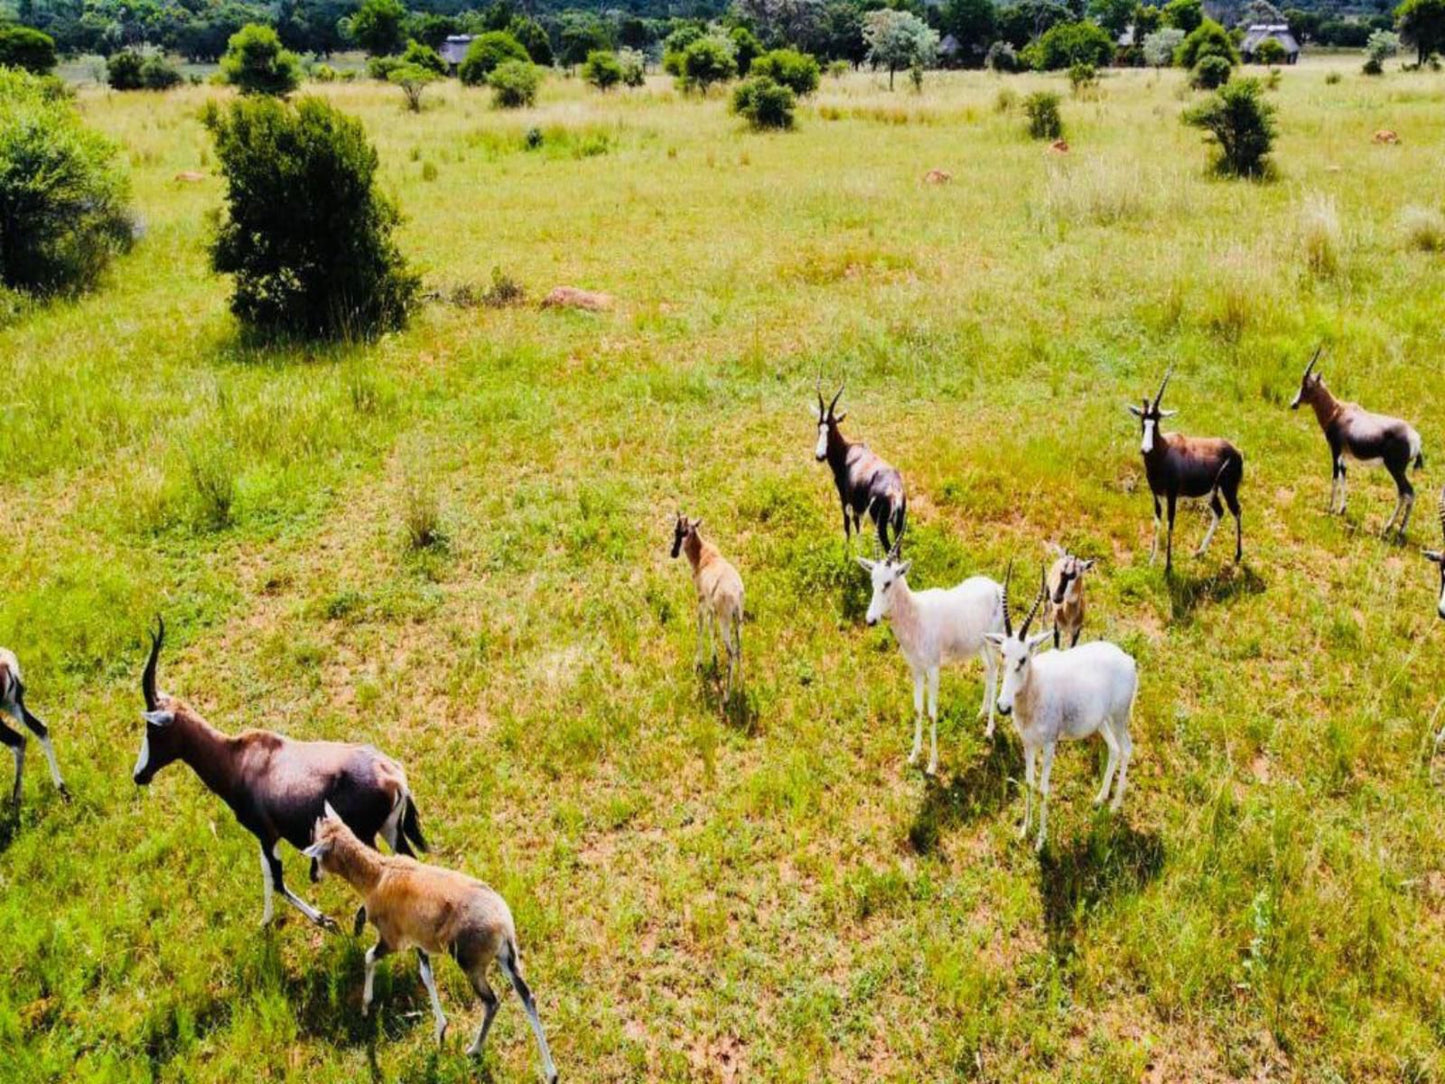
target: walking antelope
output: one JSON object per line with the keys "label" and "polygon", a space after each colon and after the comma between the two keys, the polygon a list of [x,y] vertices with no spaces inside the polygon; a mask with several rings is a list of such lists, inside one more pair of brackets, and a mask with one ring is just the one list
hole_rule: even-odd
{"label": "walking antelope", "polygon": [[[1421,437],[1413,427],[1398,418],[1368,412],[1355,403],[1338,401],[1328,390],[1315,368],[1324,347],[1319,347],[1302,375],[1300,387],[1289,408],[1296,411],[1305,402],[1312,407],[1329,446],[1332,464],[1331,513],[1344,514],[1347,500],[1347,457],[1367,466],[1383,465],[1397,485],[1397,505],[1381,534],[1387,536],[1404,510],[1398,529],[1398,538],[1403,542],[1415,500],[1415,491],[1406,474],[1411,465],[1418,470],[1424,466]],[[1337,492],[1339,508],[1334,507]]]}
{"label": "walking antelope", "polygon": [[[0,710],[9,714],[24,727],[35,734],[47,759],[52,780],[61,797],[69,801],[69,791],[62,779],[47,728],[24,704],[25,691],[18,659],[15,654],[7,649],[0,648]],[[14,731],[0,721],[0,742],[11,749],[16,764],[12,796],[13,808],[18,811],[22,793],[22,781],[27,739],[23,731]]]}
{"label": "walking antelope", "polygon": [[928,775],[936,774],[938,761],[937,728],[940,666],[978,656],[985,666],[985,693],[979,718],[987,717],[986,738],[994,733],[993,705],[996,685],[996,665],[985,636],[1005,626],[1001,585],[984,576],[972,576],[951,589],[932,588],[913,593],[906,581],[912,562],[899,562],[898,541],[893,551],[877,562],[860,557],[855,559],[870,574],[873,591],[866,618],[869,627],[886,617],[911,671],[914,685],[915,733],[909,764],[916,763],[921,751],[926,682],[931,733]]}
{"label": "walking antelope", "polygon": [[742,666],[741,629],[744,617],[744,588],[738,572],[721,554],[717,547],[700,536],[701,519],[691,520],[679,511],[676,518],[671,556],[674,560],[682,553],[686,553],[692,572],[697,595],[697,665],[701,667],[703,656],[703,633],[705,624],[715,665],[717,660],[714,630],[722,639],[729,660],[723,699],[729,700],[735,671],[740,674]]}
{"label": "walking antelope", "polygon": [[[1424,550],[1424,556],[1439,566],[1441,590],[1437,608],[1440,617],[1445,620],[1445,550],[1438,551]],[[1445,536],[1445,487],[1442,487],[1440,498],[1439,513],[1440,524],[1442,529],[1442,536]]]}
{"label": "walking antelope", "polygon": [[1210,497],[1211,522],[1196,554],[1200,557],[1206,552],[1223,515],[1222,497],[1236,521],[1236,563],[1242,559],[1242,525],[1238,491],[1243,473],[1243,456],[1229,441],[1218,438],[1200,438],[1161,432],[1160,423],[1178,412],[1161,409],[1163,395],[1172,374],[1171,364],[1152,402],[1146,397],[1142,400],[1142,408],[1129,403],[1128,408],[1141,422],[1142,436],[1141,449],[1147,479],[1153,499],[1155,531],[1150,563],[1156,559],[1161,523],[1161,497],[1166,502],[1168,519],[1166,573],[1172,570],[1172,542],[1177,502],[1180,497],[1191,498]]}
{"label": "walking antelope", "polygon": [[258,839],[264,886],[263,926],[273,919],[273,890],[320,927],[334,929],[337,924],[291,891],[284,883],[279,844],[283,839],[301,851],[311,845],[312,828],[328,800],[361,838],[372,842],[379,832],[394,850],[407,854],[426,848],[403,768],[371,746],[347,743],[294,741],[269,731],[249,729],[233,736],[220,732],[181,699],[156,690],[156,668],[166,629],[160,620],[142,678],[145,732],[133,775],[136,785],[147,786],[160,770],[177,759],[187,764],[208,788],[229,806],[240,823]]}
{"label": "walking antelope", "polygon": [[827,462],[833,474],[841,505],[848,553],[852,552],[852,536],[861,532],[861,520],[865,511],[875,524],[883,553],[891,552],[889,532],[891,526],[895,541],[905,531],[906,497],[901,473],[861,443],[849,443],[838,428],[848,413],[835,414],[835,409],[844,389],[840,387],[832,402],[825,406],[820,386],[817,391],[817,413],[818,435],[815,457],[818,462]]}
{"label": "walking antelope", "polygon": [[314,827],[314,841],[303,852],[324,870],[340,876],[363,898],[362,915],[378,929],[378,942],[366,952],[362,1015],[369,1014],[377,959],[412,947],[418,956],[421,976],[431,1000],[437,1043],[443,1042],[447,1028],[430,961],[431,953],[452,955],[467,976],[484,1006],[483,1020],[466,1054],[474,1056],[481,1054],[500,1002],[485,977],[494,959],[523,1004],[539,1047],[548,1084],[558,1079],[532,993],[523,977],[514,920],[504,899],[490,887],[470,877],[403,856],[383,856],[357,838],[328,802]]}
{"label": "walking antelope", "polygon": [[1053,626],[1054,648],[1062,647],[1062,637],[1067,637],[1071,648],[1077,644],[1085,618],[1085,602],[1083,588],[1083,576],[1096,564],[1093,559],[1084,560],[1051,543],[1048,548],[1057,556],[1047,575],[1047,595],[1043,619]]}
{"label": "walking antelope", "polygon": [[1047,592],[1046,579],[1022,625],[1014,632],[1008,609],[1008,577],[1004,587],[1005,631],[988,635],[988,640],[998,649],[1003,675],[998,701],[999,713],[1012,718],[1024,748],[1026,776],[1026,807],[1019,838],[1026,838],[1030,823],[1037,755],[1042,752],[1039,825],[1036,849],[1042,849],[1047,835],[1047,808],[1055,749],[1060,740],[1082,740],[1099,733],[1108,748],[1108,758],[1100,791],[1093,801],[1098,806],[1107,799],[1117,766],[1118,774],[1111,808],[1117,812],[1122,803],[1132,749],[1128,726],[1137,689],[1137,671],[1134,659],[1112,643],[1096,641],[1065,651],[1036,652],[1051,637],[1048,631],[1030,637],[1029,628]]}

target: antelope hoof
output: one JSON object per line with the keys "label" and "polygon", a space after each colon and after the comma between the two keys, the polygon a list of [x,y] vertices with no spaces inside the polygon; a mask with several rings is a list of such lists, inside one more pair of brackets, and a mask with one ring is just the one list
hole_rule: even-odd
{"label": "antelope hoof", "polygon": [[937,759],[932,759],[929,763],[925,771],[925,774],[930,777],[935,777],[937,774],[938,766]]}
{"label": "antelope hoof", "polygon": [[468,1045],[465,1052],[467,1056],[472,1058],[479,1057],[482,1051],[482,1047],[475,1043]]}
{"label": "antelope hoof", "polygon": [[919,747],[915,747],[910,754],[907,761],[908,765],[912,766],[917,764],[921,751]]}
{"label": "antelope hoof", "polygon": [[68,802],[72,801],[72,795],[69,789],[64,783],[60,783],[57,787],[59,795],[63,801]]}
{"label": "antelope hoof", "polygon": [[369,1014],[371,1006],[371,1002],[363,1002],[361,1009],[361,1014],[364,1019],[369,1017]]}
{"label": "antelope hoof", "polygon": [[1044,848],[1046,840],[1045,834],[1041,832],[1038,836],[1034,847],[1035,853],[1041,853]]}
{"label": "antelope hoof", "polygon": [[1021,841],[1027,839],[1029,825],[1026,819],[1024,822],[1022,822],[1018,831],[1018,839]]}

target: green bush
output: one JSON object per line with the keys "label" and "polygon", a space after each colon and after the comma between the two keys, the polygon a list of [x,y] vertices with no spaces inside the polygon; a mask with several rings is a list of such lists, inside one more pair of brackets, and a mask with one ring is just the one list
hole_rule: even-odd
{"label": "green bush", "polygon": [[106,80],[111,89],[118,91],[127,91],[143,89],[141,74],[144,58],[137,50],[127,49],[112,54],[106,62]]}
{"label": "green bush", "polygon": [[1274,120],[1275,108],[1265,97],[1263,87],[1259,80],[1250,78],[1230,82],[1201,104],[1185,112],[1184,123],[1206,130],[1219,151],[1213,168],[1224,175],[1240,177],[1259,177],[1267,174],[1270,167],[1268,159],[1276,132]]}
{"label": "green bush", "polygon": [[693,42],[681,53],[680,80],[684,90],[697,89],[704,93],[714,84],[728,81],[736,75],[737,67],[733,54],[731,42],[714,36],[704,36]]}
{"label": "green bush", "polygon": [[1258,44],[1253,53],[1252,58],[1255,63],[1270,66],[1282,64],[1287,60],[1288,55],[1283,45],[1277,40],[1273,38],[1267,38]]}
{"label": "green bush", "polygon": [[464,84],[475,86],[484,84],[498,65],[508,60],[531,61],[530,56],[522,45],[508,33],[501,31],[489,31],[474,38],[458,70],[459,77]]}
{"label": "green bush", "polygon": [[1035,41],[1024,48],[1019,57],[1027,67],[1043,71],[1063,70],[1078,64],[1107,65],[1113,57],[1115,46],[1113,38],[1098,25],[1090,22],[1074,22],[1055,24]]}
{"label": "green bush", "polygon": [[507,30],[525,49],[533,63],[542,67],[551,67],[554,58],[550,40],[546,30],[534,19],[521,15],[513,17]]}
{"label": "green bush", "polygon": [[541,72],[537,66],[528,61],[508,60],[498,65],[488,78],[488,85],[493,89],[493,102],[496,107],[505,109],[528,107],[535,103],[541,81]]}
{"label": "green bush", "polygon": [[46,80],[16,69],[0,69],[0,225],[0,284],[9,289],[35,295],[74,294],[94,286],[115,254],[127,249],[132,239],[132,222],[127,206],[129,186],[119,166],[117,147],[83,125],[71,100],[55,93]]}
{"label": "green bush", "polygon": [[1028,119],[1028,132],[1033,139],[1055,140],[1063,137],[1063,124],[1060,111],[1060,98],[1056,93],[1045,91],[1037,91],[1027,96],[1023,103],[1025,113]]}
{"label": "green bush", "polygon": [[735,26],[729,32],[729,37],[732,43],[739,76],[745,76],[752,73],[751,67],[754,61],[765,52],[762,43],[750,29],[744,26]]}
{"label": "green bush", "polygon": [[582,67],[582,78],[599,90],[604,92],[622,82],[624,74],[623,66],[615,53],[608,50],[592,50],[588,55]]}
{"label": "green bush", "polygon": [[1069,68],[1068,76],[1072,90],[1076,95],[1084,90],[1097,85],[1098,81],[1098,72],[1096,67],[1089,63],[1076,63]]}
{"label": "green bush", "polygon": [[57,63],[57,54],[54,40],[43,32],[24,26],[0,26],[0,67],[16,68],[37,75],[46,75],[53,71]]}
{"label": "green bush", "polygon": [[773,129],[790,129],[794,122],[795,94],[791,88],[778,82],[766,75],[754,75],[738,85],[734,91],[730,107],[734,114],[744,117],[754,130]]}
{"label": "green bush", "polygon": [[400,217],[395,205],[376,189],[377,156],[358,120],[346,116],[322,100],[308,97],[293,105],[267,98],[237,100],[225,111],[212,104],[205,115],[227,183],[226,211],[211,249],[214,270],[235,276],[231,310],[248,327],[270,334],[328,338],[368,336],[403,325],[420,283],[407,267],[392,237]]}
{"label": "green bush", "polygon": [[260,24],[247,24],[229,39],[227,51],[221,60],[221,73],[225,82],[238,88],[243,94],[285,96],[298,87],[302,77],[300,62],[295,54],[284,49],[274,29]]}
{"label": "green bush", "polygon": [[370,78],[383,82],[388,82],[392,73],[401,67],[403,62],[399,56],[379,56],[369,58],[366,65],[367,73]]}
{"label": "green bush", "polygon": [[437,51],[429,46],[413,39],[408,41],[407,47],[401,56],[401,62],[431,71],[440,76],[444,77],[449,73],[446,63]]}
{"label": "green bush", "polygon": [[820,80],[820,69],[817,60],[810,55],[791,49],[777,49],[755,58],[751,65],[750,74],[769,78],[774,82],[788,88],[799,97],[807,96],[817,90]]}
{"label": "green bush", "polygon": [[622,66],[622,82],[629,87],[640,87],[645,85],[646,80],[644,55],[639,51],[631,49],[621,49],[618,54],[618,58]]}
{"label": "green bush", "polygon": [[354,14],[342,23],[346,36],[372,56],[387,56],[400,53],[405,41],[404,28],[407,18],[407,10],[400,0],[365,0]]}
{"label": "green bush", "polygon": [[1234,69],[1227,59],[1217,55],[1211,54],[1202,58],[1190,74],[1189,84],[1197,89],[1214,90],[1228,83]]}
{"label": "green bush", "polygon": [[1214,55],[1222,57],[1233,66],[1240,62],[1239,55],[1228,32],[1218,23],[1207,18],[1183,40],[1176,54],[1175,61],[1178,66],[1193,70],[1205,56]]}
{"label": "green bush", "polygon": [[414,112],[421,112],[423,94],[427,86],[443,78],[430,68],[410,63],[403,63],[390,72],[388,81],[402,89],[408,110]]}

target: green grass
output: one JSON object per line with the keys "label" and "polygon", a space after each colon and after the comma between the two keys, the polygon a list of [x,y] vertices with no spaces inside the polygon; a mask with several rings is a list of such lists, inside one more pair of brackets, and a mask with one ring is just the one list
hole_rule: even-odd
{"label": "green grass", "polygon": [[[336,84],[320,91],[365,120],[407,219],[400,240],[438,292],[487,289],[495,266],[527,288],[524,306],[429,305],[406,332],[369,345],[260,351],[240,339],[203,249],[221,183],[177,184],[178,171],[215,168],[196,112],[212,87],[155,95],[81,91],[86,117],[125,145],[147,234],[98,295],[36,311],[0,333],[3,642],[21,654],[33,709],[50,723],[76,802],[61,805],[33,756],[21,822],[0,835],[0,1079],[22,1081],[473,1080],[460,1047],[478,1012],[452,964],[437,967],[454,1032],[438,1055],[413,961],[394,957],[378,975],[379,1022],[359,1019],[363,942],[313,931],[290,910],[265,934],[253,841],[182,766],[136,789],[143,629],[162,610],[174,635],[161,680],[225,728],[373,741],[406,763],[437,860],[485,878],[509,898],[562,1075],[570,1080],[1437,1080],[1445,1075],[1445,812],[1427,762],[1445,671],[1430,567],[1374,536],[1394,502],[1384,475],[1356,471],[1348,519],[1327,518],[1327,449],[1311,418],[1284,409],[1311,349],[1325,339],[1331,388],[1414,420],[1427,444],[1414,541],[1436,541],[1444,262],[1400,227],[1406,207],[1440,211],[1445,78],[1425,73],[1364,80],[1349,57],[1284,72],[1276,184],[1213,181],[1197,134],[1182,125],[1183,73],[1110,72],[1093,98],[1064,100],[1069,156],[1033,144],[988,75],[930,76],[921,97],[863,75],[827,81],[790,135],[747,135],[720,98],[684,99],[664,86],[604,96],[553,78],[535,111],[495,113],[485,93],[438,87],[415,117],[392,87]],[[1122,818],[1091,812],[1102,749],[1069,745],[1055,765],[1050,847],[1040,858],[1019,842],[1018,742],[983,742],[976,665],[944,676],[940,781],[907,769],[911,688],[888,632],[864,628],[865,576],[845,562],[830,477],[812,461],[811,388],[820,369],[828,386],[847,380],[848,433],[871,441],[909,480],[915,587],[1042,560],[1048,538],[1097,556],[1086,635],[1114,638],[1140,660],[1135,758]],[[1204,516],[1181,514],[1176,583],[1147,565],[1150,517],[1128,402],[1152,390],[1169,360],[1180,429],[1234,438],[1245,451],[1246,567],[1230,567],[1226,540],[1195,562]],[[692,668],[691,582],[666,553],[679,504],[737,564],[748,587],[747,707],[726,716]],[[515,999],[506,1000],[484,1062],[492,1080],[535,1080],[536,1052]],[[532,304],[559,283],[609,291],[619,303],[601,317],[542,311]],[[337,881],[314,887],[288,852],[290,882],[335,916],[354,905]],[[920,183],[930,167],[954,173],[947,187]],[[1381,126],[1400,132],[1398,148],[1370,143]],[[1018,96],[1061,79],[1016,78]]]}

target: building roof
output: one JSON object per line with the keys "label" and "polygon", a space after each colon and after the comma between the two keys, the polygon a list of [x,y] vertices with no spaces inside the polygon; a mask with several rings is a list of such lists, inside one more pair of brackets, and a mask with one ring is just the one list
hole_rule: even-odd
{"label": "building roof", "polygon": [[1254,24],[1249,27],[1240,46],[1240,52],[1247,55],[1253,53],[1264,40],[1272,39],[1278,42],[1285,50],[1287,54],[1294,55],[1300,53],[1300,47],[1291,33],[1289,27],[1284,24]]}
{"label": "building roof", "polygon": [[473,35],[450,35],[443,41],[438,51],[443,61],[451,65],[459,65],[465,57],[473,39]]}

